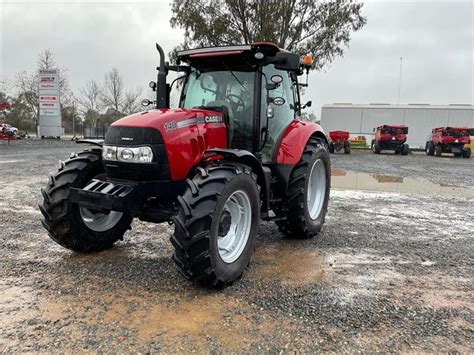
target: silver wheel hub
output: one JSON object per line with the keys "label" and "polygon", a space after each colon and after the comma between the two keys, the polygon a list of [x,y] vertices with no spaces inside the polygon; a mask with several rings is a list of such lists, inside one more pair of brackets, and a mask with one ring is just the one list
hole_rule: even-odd
{"label": "silver wheel hub", "polygon": [[92,230],[96,232],[104,232],[112,228],[119,222],[123,215],[122,212],[115,211],[111,211],[108,213],[103,213],[91,210],[84,207],[79,208],[82,220],[87,227]]}
{"label": "silver wheel hub", "polygon": [[307,200],[306,198],[308,212],[311,219],[316,220],[319,216],[322,210],[324,204],[326,193],[327,186],[326,185],[326,168],[324,163],[321,159],[317,159],[312,165],[307,186]]}
{"label": "silver wheel hub", "polygon": [[250,200],[247,194],[241,190],[237,190],[226,201],[220,218],[218,232],[218,242],[217,240],[219,254],[222,260],[226,263],[231,263],[235,261],[239,258],[246,246],[250,234],[252,218],[252,210]]}

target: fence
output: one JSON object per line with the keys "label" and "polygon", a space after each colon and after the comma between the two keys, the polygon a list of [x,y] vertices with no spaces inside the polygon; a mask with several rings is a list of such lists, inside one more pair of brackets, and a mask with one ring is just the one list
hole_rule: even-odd
{"label": "fence", "polygon": [[98,139],[105,138],[105,134],[109,126],[110,125],[99,125],[95,126],[84,126],[83,129],[83,137],[87,139]]}

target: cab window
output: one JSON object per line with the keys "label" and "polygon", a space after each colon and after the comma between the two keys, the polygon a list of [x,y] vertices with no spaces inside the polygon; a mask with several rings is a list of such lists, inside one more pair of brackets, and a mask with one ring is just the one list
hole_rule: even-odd
{"label": "cab window", "polygon": [[[294,86],[288,72],[276,69],[273,64],[263,67],[262,86],[261,124],[261,129],[267,126],[267,111],[268,105],[272,105],[273,109],[273,117],[268,119],[268,125],[267,140],[265,145],[262,150],[263,160],[264,164],[273,162],[274,155],[281,137],[288,126],[295,117],[295,99],[296,95],[294,91]],[[266,84],[272,84],[271,78],[275,75],[282,76],[282,80],[275,89],[267,91]]]}

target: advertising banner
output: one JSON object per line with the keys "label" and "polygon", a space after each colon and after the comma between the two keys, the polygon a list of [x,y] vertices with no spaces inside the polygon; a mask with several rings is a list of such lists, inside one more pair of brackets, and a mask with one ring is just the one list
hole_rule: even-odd
{"label": "advertising banner", "polygon": [[41,69],[39,72],[39,110],[40,115],[39,120],[38,135],[46,137],[60,137],[62,134],[62,130],[60,106],[60,77],[58,69]]}

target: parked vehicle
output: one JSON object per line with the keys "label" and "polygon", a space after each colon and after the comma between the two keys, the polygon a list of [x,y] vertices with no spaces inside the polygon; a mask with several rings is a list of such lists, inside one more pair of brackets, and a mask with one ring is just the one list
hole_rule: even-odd
{"label": "parked vehicle", "polygon": [[18,128],[14,127],[9,124],[5,123],[0,123],[0,132],[6,134],[9,132],[13,133],[15,136],[18,132]]}
{"label": "parked vehicle", "polygon": [[[298,55],[288,52],[271,43],[261,42],[249,45],[193,49],[178,51],[176,66],[166,63],[162,48],[157,44],[160,59],[157,82],[151,82],[150,86],[156,93],[156,101],[144,100],[143,104],[154,108],[115,121],[108,130],[104,141],[85,141],[98,147],[80,152],[64,162],[42,190],[43,201],[39,207],[44,217],[43,224],[52,239],[64,247],[81,252],[98,251],[111,248],[130,227],[133,218],[156,223],[168,222],[175,226],[171,241],[174,248],[173,259],[182,275],[191,280],[213,287],[224,286],[237,280],[248,265],[255,246],[260,219],[276,222],[283,233],[289,237],[308,238],[318,234],[324,222],[328,204],[330,184],[330,161],[327,138],[318,124],[298,120],[301,110],[309,105],[300,103],[298,76],[308,72],[312,63],[311,57],[301,61]],[[184,81],[179,108],[169,109],[170,86],[167,82],[167,71],[182,72]]]}
{"label": "parked vehicle", "polygon": [[425,150],[427,155],[434,155],[439,157],[444,153],[451,153],[456,157],[471,158],[471,148],[467,146],[471,143],[470,135],[474,135],[474,129],[470,129],[466,127],[440,127],[432,130],[431,134],[428,138],[426,143]]}
{"label": "parked vehicle", "polygon": [[329,148],[329,152],[332,153],[344,151],[345,154],[350,154],[351,146],[351,144],[349,140],[348,141],[350,132],[346,131],[330,131],[329,133],[330,139]]}
{"label": "parked vehicle", "polygon": [[405,142],[407,141],[408,127],[401,125],[382,125],[374,129],[375,135],[371,145],[372,149],[375,154],[380,154],[381,151],[386,150],[391,150],[395,152],[395,154],[408,155],[409,151],[409,145]]}

